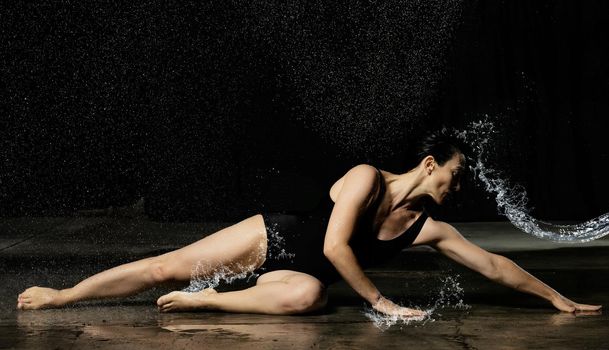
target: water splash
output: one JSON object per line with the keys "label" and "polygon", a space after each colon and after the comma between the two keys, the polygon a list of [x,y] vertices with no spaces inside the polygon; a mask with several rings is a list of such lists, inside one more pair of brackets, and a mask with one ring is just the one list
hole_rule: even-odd
{"label": "water splash", "polygon": [[460,284],[459,279],[460,275],[456,274],[458,275],[452,276],[447,276],[442,280],[443,284],[439,291],[438,296],[435,300],[430,310],[436,311],[438,309],[451,307],[450,308],[466,310],[472,307],[464,303],[463,299],[464,291]]}
{"label": "water splash", "polygon": [[598,217],[579,224],[565,225],[554,224],[537,219],[530,215],[527,205],[528,198],[524,187],[510,184],[499,171],[486,165],[486,160],[488,156],[488,147],[493,135],[497,133],[493,123],[487,115],[483,120],[470,123],[466,129],[461,131],[455,131],[455,135],[468,144],[474,150],[475,162],[470,167],[476,177],[482,184],[487,192],[495,195],[499,213],[507,217],[511,223],[522,231],[540,238],[562,243],[579,243],[588,242],[606,236],[609,232],[609,212]]}
{"label": "water splash", "polygon": [[413,306],[408,307],[418,309],[426,312],[426,316],[409,317],[383,314],[371,308],[365,308],[364,315],[371,320],[376,327],[384,331],[396,325],[401,327],[411,325],[421,325],[435,321],[434,315],[441,316],[438,310],[449,308],[461,310],[469,310],[471,307],[463,302],[463,297],[464,291],[458,280],[459,275],[449,276],[441,280],[442,284],[433,301],[433,302],[423,307]]}
{"label": "water splash", "polygon": [[[247,279],[248,283],[251,278],[257,278],[258,274],[254,272],[256,266],[252,265],[248,265],[236,264],[233,266],[222,265],[213,267],[208,264],[198,263],[193,270],[190,281],[189,286],[185,287],[182,291],[192,293],[201,291],[210,288],[217,288],[222,283],[231,284],[239,280],[243,280]],[[210,274],[208,271],[214,271]]]}
{"label": "water splash", "polygon": [[271,223],[267,228],[267,259],[281,260],[284,259],[293,259],[296,255],[293,253],[286,252],[285,247],[285,238],[281,236],[280,232],[279,232],[277,223]]}

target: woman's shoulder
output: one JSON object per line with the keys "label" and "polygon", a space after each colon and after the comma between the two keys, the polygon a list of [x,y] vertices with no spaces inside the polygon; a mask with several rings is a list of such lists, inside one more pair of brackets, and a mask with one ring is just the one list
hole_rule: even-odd
{"label": "woman's shoulder", "polygon": [[363,176],[367,178],[376,178],[377,175],[379,171],[380,170],[370,164],[366,164],[362,163],[355,166],[350,169],[346,172],[345,176],[349,175],[354,176],[360,177]]}
{"label": "woman's shoulder", "polygon": [[351,195],[368,197],[375,192],[378,181],[378,172],[376,167],[366,164],[360,164],[353,167],[346,172],[344,176],[335,183],[330,192],[333,200],[336,201],[337,197],[341,194],[349,193]]}
{"label": "woman's shoulder", "polygon": [[373,190],[378,182],[379,174],[379,170],[375,167],[371,165],[367,164],[359,164],[349,169],[341,179],[343,183],[350,183],[350,187],[361,187],[363,190],[368,191]]}

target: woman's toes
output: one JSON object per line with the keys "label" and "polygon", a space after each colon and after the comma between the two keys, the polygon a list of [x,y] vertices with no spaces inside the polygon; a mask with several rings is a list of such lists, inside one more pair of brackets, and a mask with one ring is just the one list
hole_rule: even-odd
{"label": "woman's toes", "polygon": [[170,293],[169,293],[160,297],[157,301],[157,305],[160,306],[164,306],[162,305],[166,304],[172,300],[176,292],[172,292]]}
{"label": "woman's toes", "polygon": [[165,304],[161,307],[160,308],[160,312],[167,312],[171,311],[173,303],[172,302],[168,302],[170,303]]}

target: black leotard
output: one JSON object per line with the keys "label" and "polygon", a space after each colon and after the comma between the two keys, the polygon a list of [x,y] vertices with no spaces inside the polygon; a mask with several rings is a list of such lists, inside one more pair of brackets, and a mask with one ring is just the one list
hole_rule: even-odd
{"label": "black leotard", "polygon": [[[317,278],[326,286],[341,279],[340,275],[328,259],[323,255],[323,247],[326,230],[333,203],[329,198],[328,202],[323,205],[314,213],[307,215],[297,215],[277,213],[269,213],[263,214],[265,225],[267,230],[268,244],[266,260],[260,268],[255,271],[259,274],[277,270],[291,270],[307,273]],[[379,192],[373,203],[368,209],[358,220],[355,231],[348,243],[353,250],[358,262],[364,269],[385,261],[396,255],[403,249],[411,245],[419,233],[428,216],[424,209],[414,224],[394,239],[385,241],[379,240],[373,232],[373,222],[376,211],[381,202],[385,192],[385,180],[377,168],[380,188]]]}

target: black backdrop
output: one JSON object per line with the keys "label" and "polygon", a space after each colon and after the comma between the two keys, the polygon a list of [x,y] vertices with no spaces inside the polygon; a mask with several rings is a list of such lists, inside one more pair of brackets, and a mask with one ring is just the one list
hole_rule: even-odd
{"label": "black backdrop", "polygon": [[[608,211],[606,180],[601,168],[609,159],[605,139],[609,91],[606,2],[600,1],[390,1],[386,2],[234,1],[209,2],[148,2],[128,5],[104,2],[2,2],[0,16],[1,181],[0,214],[6,216],[33,215],[65,215],[80,209],[125,205],[145,196],[148,215],[159,220],[234,220],[261,210],[305,211],[316,205],[334,179],[353,165],[366,162],[394,172],[405,171],[410,152],[422,134],[443,125],[460,128],[487,114],[501,130],[494,138],[493,166],[527,189],[534,216],[552,220],[584,220]],[[463,191],[452,204],[433,210],[445,220],[501,220],[493,201],[472,181],[465,182]]]}

